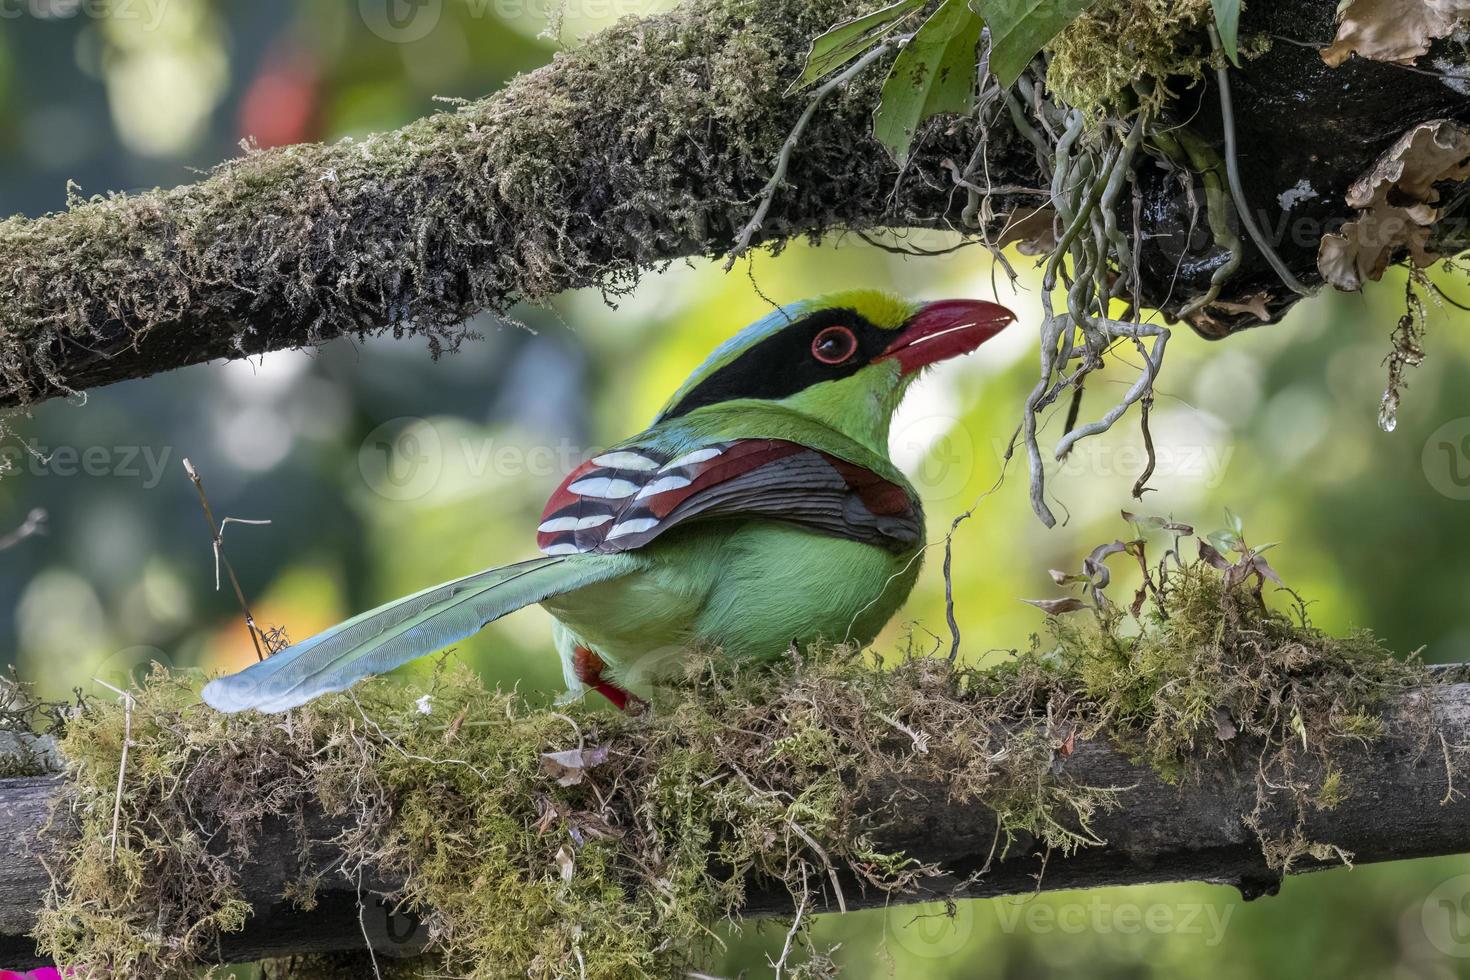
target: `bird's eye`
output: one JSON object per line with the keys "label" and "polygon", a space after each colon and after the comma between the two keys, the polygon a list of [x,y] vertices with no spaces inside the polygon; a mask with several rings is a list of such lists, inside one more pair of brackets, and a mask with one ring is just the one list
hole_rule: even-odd
{"label": "bird's eye", "polygon": [[856,352],[858,345],[855,335],[849,328],[842,326],[831,326],[820,331],[813,340],[811,349],[814,357],[824,364],[837,365],[847,361]]}

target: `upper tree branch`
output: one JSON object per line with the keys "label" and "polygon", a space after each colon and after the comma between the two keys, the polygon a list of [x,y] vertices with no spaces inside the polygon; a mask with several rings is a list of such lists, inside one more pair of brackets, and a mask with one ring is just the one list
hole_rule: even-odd
{"label": "upper tree branch", "polygon": [[[582,286],[625,291],[646,268],[680,257],[720,255],[733,245],[806,99],[786,94],[814,34],[870,5],[860,0],[692,0],[673,13],[621,24],[485,100],[364,140],[247,154],[192,186],[76,204],[64,214],[0,222],[0,405],[17,405],[203,361],[307,345],[346,333],[415,332],[452,344],[467,317]],[[1313,48],[1283,42],[1233,75],[1242,169],[1261,222],[1296,276],[1315,277],[1316,240],[1324,222],[1345,215],[1342,192],[1400,132],[1423,119],[1467,113],[1465,100],[1437,79],[1358,59],[1329,70]],[[958,226],[966,197],[945,162],[971,159],[974,125],[933,127],[902,175],[869,133],[882,62],[824,102],[805,129],[757,240],[853,229]],[[1191,197],[1146,158],[1139,164],[1140,288],[1146,301],[1175,310],[1200,293],[1221,258],[1210,243],[1186,245],[1189,229],[1202,227]],[[1243,29],[1315,41],[1330,37],[1335,0],[1252,4]],[[1003,115],[990,127],[986,173],[994,185],[1036,186],[1037,158]],[[1265,291],[1275,312],[1296,299],[1252,252],[1241,269],[1234,299]],[[1217,102],[1203,85],[1178,107],[1185,121],[1221,144]],[[1304,179],[1315,196],[1282,227],[1276,196]],[[998,215],[1016,204],[1002,195],[992,203]]]}

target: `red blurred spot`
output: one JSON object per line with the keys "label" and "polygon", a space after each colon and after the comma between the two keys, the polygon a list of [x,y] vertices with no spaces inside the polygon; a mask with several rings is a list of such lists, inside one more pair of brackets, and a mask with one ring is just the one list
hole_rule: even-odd
{"label": "red blurred spot", "polygon": [[253,138],[262,149],[310,141],[316,139],[319,78],[315,63],[308,53],[294,47],[279,48],[265,58],[259,73],[246,90],[239,113],[239,130],[242,138]]}

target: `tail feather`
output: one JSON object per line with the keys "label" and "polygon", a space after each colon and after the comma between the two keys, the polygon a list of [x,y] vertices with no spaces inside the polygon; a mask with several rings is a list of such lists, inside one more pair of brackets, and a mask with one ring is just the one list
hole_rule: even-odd
{"label": "tail feather", "polygon": [[203,700],[220,711],[236,712],[252,708],[267,713],[286,711],[326,693],[344,690],[366,676],[383,673],[470,636],[499,617],[529,604],[625,573],[628,564],[617,556],[578,555],[540,558],[488,570],[421,591],[370,610],[280,652],[236,674],[209,682],[202,691]]}

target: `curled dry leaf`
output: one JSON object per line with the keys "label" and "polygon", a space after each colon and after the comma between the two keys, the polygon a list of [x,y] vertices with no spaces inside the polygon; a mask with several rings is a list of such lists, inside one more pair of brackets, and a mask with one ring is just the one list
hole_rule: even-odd
{"label": "curled dry leaf", "polygon": [[1450,35],[1470,17],[1470,0],[1348,0],[1340,6],[1338,33],[1332,45],[1321,50],[1322,59],[1333,68],[1339,66],[1354,54],[1373,60],[1410,64],[1428,52],[1431,40]]}
{"label": "curled dry leaf", "polygon": [[556,778],[559,785],[564,786],[578,785],[583,781],[586,771],[606,761],[608,750],[605,745],[591,748],[582,748],[541,754],[541,766],[545,773]]}
{"label": "curled dry leaf", "polygon": [[1050,254],[1057,246],[1056,229],[1056,212],[1049,205],[1034,209],[1022,208],[1005,217],[1005,223],[995,244],[1001,248],[1016,243],[1018,252],[1023,255],[1034,256]]}
{"label": "curled dry leaf", "polygon": [[1037,607],[1049,615],[1053,616],[1073,612],[1085,610],[1089,608],[1085,603],[1074,597],[1066,597],[1054,599],[1027,599],[1022,601]]}
{"label": "curled dry leaf", "polygon": [[1054,583],[1060,586],[1082,583],[1089,581],[1086,576],[1068,573],[1057,569],[1049,569],[1048,572]]}
{"label": "curled dry leaf", "polygon": [[1218,570],[1228,570],[1234,566],[1226,559],[1217,548],[1202,539],[1199,543],[1199,557],[1212,567]]}
{"label": "curled dry leaf", "polygon": [[1120,539],[1113,542],[1096,547],[1083,562],[1083,571],[1091,580],[1094,588],[1099,590],[1104,589],[1110,584],[1111,578],[1110,570],[1105,563],[1105,559],[1109,556],[1127,551],[1127,546]]}
{"label": "curled dry leaf", "polygon": [[1347,203],[1360,210],[1359,218],[1343,226],[1341,233],[1324,235],[1319,246],[1319,269],[1326,280],[1340,290],[1358,290],[1366,280],[1378,280],[1396,256],[1406,249],[1417,266],[1423,268],[1444,257],[1429,249],[1431,228],[1441,218],[1439,183],[1470,179],[1470,127],[1450,120],[1434,120],[1409,129],[1378,161],[1373,170],[1353,184],[1346,196]]}
{"label": "curled dry leaf", "polygon": [[1154,516],[1137,514],[1124,510],[1120,512],[1124,521],[1143,527],[1164,530],[1185,535],[1193,535],[1194,527],[1188,524],[1168,520]]}

